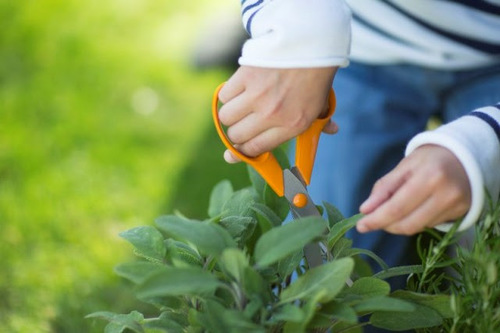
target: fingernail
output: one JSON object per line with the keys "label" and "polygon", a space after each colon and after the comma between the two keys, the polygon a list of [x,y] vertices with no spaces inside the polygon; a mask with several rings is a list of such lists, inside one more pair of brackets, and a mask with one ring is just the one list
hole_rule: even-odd
{"label": "fingernail", "polygon": [[363,233],[365,233],[369,231],[368,227],[364,224],[362,224],[358,223],[356,226],[358,232]]}

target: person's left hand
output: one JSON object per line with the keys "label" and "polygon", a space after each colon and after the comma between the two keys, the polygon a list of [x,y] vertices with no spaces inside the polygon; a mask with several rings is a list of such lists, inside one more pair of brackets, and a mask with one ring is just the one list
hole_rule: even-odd
{"label": "person's left hand", "polygon": [[360,212],[366,215],[357,224],[357,230],[362,233],[381,229],[394,234],[410,235],[420,232],[426,227],[430,227],[462,217],[469,210],[471,203],[471,191],[468,178],[460,162],[451,151],[440,146],[434,145],[425,145],[418,148],[400,162],[397,167],[376,182],[369,197],[360,207]]}

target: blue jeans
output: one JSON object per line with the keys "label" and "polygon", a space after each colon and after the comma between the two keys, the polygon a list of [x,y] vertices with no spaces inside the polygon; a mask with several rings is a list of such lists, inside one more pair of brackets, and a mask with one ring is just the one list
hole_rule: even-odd
{"label": "blue jeans", "polygon": [[[403,157],[406,145],[413,136],[425,130],[428,119],[432,116],[437,116],[444,122],[451,121],[479,107],[496,104],[500,99],[500,65],[476,70],[462,71],[441,71],[406,65],[372,66],[352,62],[348,68],[339,70],[334,83],[337,99],[337,107],[333,118],[340,127],[339,133],[333,136],[322,135],[309,191],[316,204],[326,201],[338,207],[345,216],[350,216],[359,212],[359,206],[368,196],[374,183],[381,177],[394,168]],[[392,235],[381,231],[361,235],[353,229],[347,236],[353,239],[354,246],[371,250],[384,259],[390,267],[415,263],[416,258],[414,238],[410,237]],[[404,278],[392,286],[404,287]],[[374,270],[380,269],[374,264]]]}

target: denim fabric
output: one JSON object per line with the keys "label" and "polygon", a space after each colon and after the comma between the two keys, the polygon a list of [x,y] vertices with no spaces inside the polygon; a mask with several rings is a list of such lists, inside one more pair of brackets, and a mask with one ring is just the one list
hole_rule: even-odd
{"label": "denim fabric", "polygon": [[[374,66],[356,63],[352,63],[347,69],[340,69],[335,79],[334,86],[337,98],[337,108],[333,118],[340,127],[339,133],[333,136],[323,135],[321,138],[309,192],[316,203],[326,201],[335,205],[347,217],[359,212],[359,206],[368,196],[375,181],[394,168],[403,157],[406,144],[413,136],[425,130],[428,119],[432,116],[436,116],[447,122],[457,118],[479,107],[496,104],[500,99],[500,66],[467,71],[452,72],[429,69],[408,65],[394,65]],[[355,247],[370,249],[385,260],[390,267],[412,263],[416,260],[414,238],[410,237],[392,235],[384,232],[373,232],[366,234],[360,234],[353,230],[347,235],[353,239]],[[404,287],[405,282],[403,278],[392,282],[393,287]],[[375,271],[379,270],[376,264],[372,264]]]}

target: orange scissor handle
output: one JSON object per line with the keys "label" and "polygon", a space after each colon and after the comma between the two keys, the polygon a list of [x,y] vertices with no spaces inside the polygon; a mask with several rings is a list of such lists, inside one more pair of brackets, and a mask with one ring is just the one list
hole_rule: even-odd
{"label": "orange scissor handle", "polygon": [[307,185],[309,186],[313,168],[318,145],[320,136],[324,127],[330,120],[335,111],[336,103],[336,97],[333,88],[329,92],[328,103],[329,103],[327,115],[321,118],[316,119],[306,131],[296,137],[296,142],[295,161],[295,165],[300,172]]}
{"label": "orange scissor handle", "polygon": [[[275,157],[271,152],[266,152],[256,157],[249,157],[243,154],[235,148],[228,138],[218,118],[218,93],[225,83],[221,83],[216,89],[213,96],[212,105],[212,115],[217,132],[224,145],[237,157],[253,167],[264,179],[277,195],[284,196],[284,188],[283,171]],[[296,147],[296,165],[307,184],[309,184],[320,135],[322,130],[334,112],[335,106],[335,96],[332,88],[329,97],[329,109],[326,117],[315,120],[309,128],[297,137]]]}

